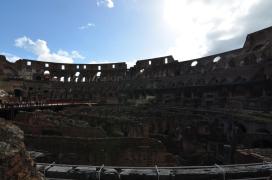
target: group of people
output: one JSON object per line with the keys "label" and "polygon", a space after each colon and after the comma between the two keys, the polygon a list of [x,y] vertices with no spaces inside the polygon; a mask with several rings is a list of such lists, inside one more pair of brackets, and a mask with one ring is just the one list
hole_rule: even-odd
{"label": "group of people", "polygon": [[28,101],[12,102],[1,102],[0,100],[0,109],[13,108],[23,107],[38,106],[44,106],[45,104],[44,102],[40,101]]}

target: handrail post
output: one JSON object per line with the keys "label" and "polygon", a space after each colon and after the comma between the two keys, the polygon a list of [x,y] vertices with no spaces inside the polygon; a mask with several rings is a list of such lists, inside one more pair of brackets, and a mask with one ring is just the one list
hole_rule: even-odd
{"label": "handrail post", "polygon": [[160,178],[159,170],[156,164],[155,166],[157,175],[157,179],[159,180],[160,179],[159,176]]}
{"label": "handrail post", "polygon": [[221,171],[223,176],[223,180],[225,180],[225,176],[226,172],[225,172],[224,168],[216,164],[214,165]]}
{"label": "handrail post", "polygon": [[98,180],[100,180],[101,176],[101,172],[104,167],[104,163],[100,168],[98,172]]}

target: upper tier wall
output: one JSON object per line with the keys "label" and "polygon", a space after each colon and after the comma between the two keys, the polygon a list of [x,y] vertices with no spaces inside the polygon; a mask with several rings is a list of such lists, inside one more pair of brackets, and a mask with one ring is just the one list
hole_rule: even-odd
{"label": "upper tier wall", "polygon": [[[264,61],[270,61],[272,58],[272,27],[248,35],[243,48],[235,50],[188,61],[179,62],[171,56],[168,56],[151,59],[141,60],[137,61],[135,66],[127,70],[127,63],[94,64],[68,64],[44,62],[24,59],[16,61],[15,63],[8,63],[3,55],[1,56],[0,69],[2,66],[2,76],[15,77],[31,80],[53,80],[72,81],[90,82],[98,79],[104,81],[114,81],[144,78],[152,78],[169,77],[184,75],[190,75],[197,74],[199,75],[216,71],[226,72],[233,68],[242,67],[245,65],[250,65],[257,64]],[[267,65],[268,71],[272,68]]]}
{"label": "upper tier wall", "polygon": [[119,63],[99,64],[73,64],[59,63],[45,62],[32,60],[22,59],[23,60],[19,60],[15,63],[18,69],[21,69],[30,67],[33,69],[45,69],[50,71],[55,70],[77,71],[81,70],[98,71],[104,71],[121,70],[125,70],[128,68],[127,67],[126,63],[122,62],[123,63]]}

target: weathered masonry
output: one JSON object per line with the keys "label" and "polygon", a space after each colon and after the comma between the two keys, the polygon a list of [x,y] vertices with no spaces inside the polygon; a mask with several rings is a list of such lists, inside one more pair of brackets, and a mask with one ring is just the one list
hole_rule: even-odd
{"label": "weathered masonry", "polygon": [[[188,61],[177,60],[172,56],[161,57],[137,61],[133,67],[128,68],[126,62],[120,62],[105,64],[65,64],[22,59],[12,63],[6,60],[6,56],[0,56],[0,116],[8,121],[0,120],[3,127],[0,131],[0,146],[2,154],[0,161],[0,177],[10,177],[14,179],[21,177],[40,177],[40,171],[48,178],[59,179],[97,179],[101,180],[134,179],[187,179],[191,180],[226,179],[271,179],[272,143],[272,27],[248,35],[243,48]],[[10,148],[16,153],[8,153]],[[27,152],[32,154],[32,160]],[[38,164],[36,169],[34,161]]]}
{"label": "weathered masonry", "polygon": [[23,59],[19,60],[14,63],[9,63],[4,56],[0,56],[1,70],[1,79],[5,81],[1,84],[1,88],[6,90],[10,93],[23,100],[67,100],[86,101],[110,103],[139,103],[152,99],[159,103],[177,103],[186,106],[203,106],[230,107],[260,110],[271,110],[271,100],[272,92],[271,88],[272,70],[272,28],[268,28],[261,31],[248,35],[243,48],[194,60],[179,62],[171,56],[157,58],[137,61],[136,65],[128,70],[126,63],[96,64],[63,64],[35,61]]}

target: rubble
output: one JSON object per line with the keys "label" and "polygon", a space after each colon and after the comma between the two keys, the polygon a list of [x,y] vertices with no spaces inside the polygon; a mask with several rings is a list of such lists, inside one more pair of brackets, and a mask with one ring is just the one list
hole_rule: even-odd
{"label": "rubble", "polygon": [[23,132],[16,126],[0,118],[0,179],[7,180],[11,180],[15,179],[22,180],[41,180],[43,179],[40,173],[36,169],[35,164],[26,151],[23,140],[24,136]]}

